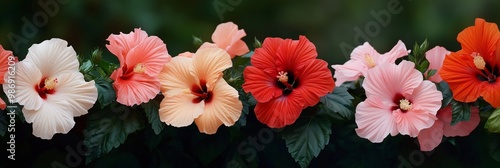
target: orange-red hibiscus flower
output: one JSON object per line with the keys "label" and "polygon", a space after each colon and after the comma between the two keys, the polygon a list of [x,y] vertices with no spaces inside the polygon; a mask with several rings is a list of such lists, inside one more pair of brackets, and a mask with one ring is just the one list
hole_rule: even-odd
{"label": "orange-red hibiscus flower", "polygon": [[309,106],[313,106],[319,102],[320,98],[333,90],[335,85],[331,72],[328,68],[327,62],[316,58],[317,54],[315,46],[305,36],[300,36],[298,40],[275,38],[265,38],[262,48],[256,49],[254,54],[251,59],[252,66],[245,67],[244,76],[245,82],[242,87],[246,92],[250,92],[258,102],[254,110],[258,120],[272,128],[280,128],[294,123],[303,109]]}
{"label": "orange-red hibiscus flower", "polygon": [[462,102],[475,102],[480,96],[495,108],[500,107],[500,80],[498,78],[500,74],[500,53],[496,51],[498,47],[498,41],[500,37],[500,33],[496,24],[487,22],[483,19],[475,19],[475,26],[471,26],[460,32],[457,38],[462,47],[462,49],[447,56],[443,62],[443,66],[439,73],[443,80],[448,83],[453,93],[453,98]]}

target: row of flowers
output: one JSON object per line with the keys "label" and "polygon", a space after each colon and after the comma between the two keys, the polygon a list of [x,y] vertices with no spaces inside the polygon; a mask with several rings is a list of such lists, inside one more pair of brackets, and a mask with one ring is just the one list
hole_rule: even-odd
{"label": "row of flowers", "polygon": [[[417,137],[423,151],[430,151],[441,143],[443,136],[466,136],[478,126],[480,119],[478,106],[470,105],[470,116],[467,120],[452,124],[452,105],[443,101],[443,94],[439,87],[443,81],[449,85],[455,101],[469,104],[484,99],[490,107],[496,108],[500,106],[500,83],[497,79],[500,73],[500,52],[496,52],[499,47],[500,33],[496,24],[477,18],[474,24],[458,34],[458,41],[463,49],[452,53],[439,45],[427,51],[424,60],[407,56],[413,53],[400,40],[388,53],[380,54],[367,42],[352,51],[350,60],[342,65],[332,65],[334,76],[326,61],[317,58],[316,46],[303,35],[297,40],[267,37],[252,53],[242,38],[246,36],[245,32],[232,22],[220,24],[212,35],[212,43],[204,42],[195,53],[187,51],[171,58],[164,42],[158,37],[149,35],[141,29],[136,29],[128,34],[110,34],[106,48],[117,57],[119,64],[108,76],[116,93],[116,102],[130,107],[149,102],[160,93],[164,97],[159,106],[158,114],[161,121],[175,127],[184,127],[195,123],[201,133],[215,134],[220,126],[233,126],[242,114],[243,105],[239,98],[239,87],[253,96],[257,103],[254,108],[257,119],[271,128],[281,128],[294,124],[304,109],[319,105],[322,97],[334,91],[335,87],[344,87],[348,85],[359,85],[364,91],[361,102],[355,105],[356,134],[375,143],[382,142],[388,135],[395,136],[399,134]],[[26,57],[15,64],[15,91],[8,101],[22,105],[22,113],[28,123],[32,123],[33,135],[45,139],[50,139],[57,133],[67,134],[75,125],[74,117],[85,115],[94,105],[100,96],[95,82],[84,75],[76,52],[65,40],[54,38],[31,46]],[[232,58],[243,55],[250,56],[250,65],[246,66],[242,74],[244,83],[238,87],[232,86],[224,77],[225,71],[233,66]],[[0,83],[11,79],[7,77],[8,61],[14,54],[0,46]],[[3,84],[4,92],[9,93],[10,85]],[[1,101],[0,108],[5,109],[6,103]]]}

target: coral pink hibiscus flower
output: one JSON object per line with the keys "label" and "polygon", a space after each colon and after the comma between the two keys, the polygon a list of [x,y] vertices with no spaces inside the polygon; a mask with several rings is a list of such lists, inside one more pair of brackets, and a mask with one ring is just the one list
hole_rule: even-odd
{"label": "coral pink hibiscus flower", "polygon": [[245,54],[249,52],[249,48],[243,40],[240,39],[247,35],[243,29],[239,30],[237,25],[232,22],[227,22],[218,25],[213,33],[211,38],[214,43],[210,43],[206,42],[200,46],[200,49],[205,48],[210,48],[217,47],[226,50],[229,55],[233,58],[236,56],[240,56]]}
{"label": "coral pink hibiscus flower", "polygon": [[362,76],[366,76],[368,70],[378,65],[385,63],[395,63],[396,59],[400,58],[407,55],[411,50],[407,50],[405,45],[402,41],[398,41],[398,43],[388,52],[384,54],[378,53],[367,41],[362,45],[355,48],[351,54],[351,59],[342,65],[331,65],[335,70],[334,78],[336,79],[336,85],[339,86],[343,83],[347,81],[354,81],[358,80]]}
{"label": "coral pink hibiscus flower", "polygon": [[242,104],[239,100],[238,91],[229,85],[222,77],[224,70],[232,66],[231,58],[224,50],[217,48],[207,48],[205,49],[200,49],[195,53],[193,57],[178,56],[173,58],[163,69],[159,76],[161,83],[161,88],[162,92],[165,97],[161,102],[159,112],[160,120],[169,125],[177,127],[182,127],[190,125],[195,122],[200,132],[208,134],[215,134],[221,125],[232,126],[240,117],[242,108]]}
{"label": "coral pink hibiscus flower", "polygon": [[478,125],[480,121],[479,111],[477,107],[471,107],[471,115],[469,121],[463,121],[451,126],[452,116],[452,110],[451,106],[447,106],[437,112],[437,118],[438,118],[432,127],[425,129],[421,130],[417,138],[419,142],[421,151],[431,151],[441,143],[443,135],[446,137],[464,136],[468,136]]}
{"label": "coral pink hibiscus flower", "polygon": [[[12,51],[6,50],[4,49],[2,45],[0,45],[0,84],[4,84],[5,83],[5,79],[4,78],[7,72],[10,65],[9,66],[9,61],[13,61],[15,64],[17,61],[17,57],[14,57]],[[0,109],[5,110],[6,106],[6,104],[3,99],[0,99]],[[15,72],[14,70],[13,72]]]}
{"label": "coral pink hibiscus flower", "polygon": [[[97,99],[97,90],[94,81],[86,82],[83,75],[79,71],[79,64],[76,53],[72,47],[67,47],[68,43],[61,39],[51,39],[31,46],[25,59],[16,64],[16,76],[15,80],[16,86],[16,91],[14,101],[23,106],[22,111],[27,122],[33,124],[33,135],[45,139],[51,139],[55,133],[68,133],[73,127],[75,123],[73,117],[84,115],[94,104]],[[4,91],[9,89],[7,85],[3,85]]]}
{"label": "coral pink hibiscus flower", "polygon": [[252,66],[247,66],[244,71],[244,80],[243,89],[253,95],[258,102],[254,110],[258,120],[272,128],[280,128],[294,123],[304,108],[316,105],[319,101],[321,97],[334,90],[335,84],[328,66],[327,62],[316,58],[317,54],[315,46],[304,36],[300,36],[298,40],[275,38],[265,38],[262,48],[256,49],[254,54],[251,58],[251,62]]}
{"label": "coral pink hibiscus flower", "polygon": [[413,137],[417,136],[420,130],[431,127],[434,123],[436,119],[436,114],[441,106],[442,94],[436,88],[435,84],[426,80],[424,82],[422,74],[418,70],[414,69],[414,62],[403,61],[398,65],[387,63],[372,69],[368,72],[362,85],[365,90],[367,98],[364,102],[359,103],[356,108],[355,119],[358,127],[355,132],[360,136],[376,143],[381,142],[390,133],[393,137],[399,133]]}
{"label": "coral pink hibiscus flower", "polygon": [[155,97],[160,91],[160,83],[157,76],[163,68],[164,64],[168,63],[171,58],[167,51],[166,46],[161,39],[155,36],[148,36],[146,32],[140,29],[136,29],[128,34],[121,33],[118,35],[111,34],[108,38],[109,44],[106,45],[109,51],[119,58],[120,67],[114,71],[110,77],[114,81],[113,86],[115,88],[117,96],[117,102],[129,106],[144,103]]}
{"label": "coral pink hibiscus flower", "polygon": [[[426,52],[426,58],[429,62],[429,66],[428,70],[432,70],[432,69],[436,70],[436,73],[432,76],[428,78],[431,81],[438,83],[442,81],[442,79],[440,75],[439,74],[441,68],[443,64],[444,58],[445,60],[446,55],[450,54],[451,52],[440,46],[437,46],[432,49]],[[427,75],[427,73],[424,74]]]}

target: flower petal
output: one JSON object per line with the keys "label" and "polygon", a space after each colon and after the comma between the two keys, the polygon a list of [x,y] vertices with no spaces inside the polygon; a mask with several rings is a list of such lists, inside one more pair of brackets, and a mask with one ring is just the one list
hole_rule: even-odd
{"label": "flower petal", "polygon": [[126,65],[131,67],[127,68],[134,68],[137,64],[141,63],[146,67],[145,73],[151,76],[156,76],[162,69],[164,65],[170,61],[171,57],[168,53],[166,46],[161,39],[155,36],[150,36],[141,41],[138,45],[129,50],[126,56]]}
{"label": "flower petal", "polygon": [[328,64],[326,61],[318,59],[313,59],[303,63],[303,68],[296,73],[299,84],[297,88],[292,91],[296,92],[300,92],[300,95],[302,95],[305,102],[305,106],[312,106],[316,105],[319,101],[321,97],[334,90],[335,84],[334,80],[333,80],[331,72],[328,68]]}
{"label": "flower petal", "polygon": [[198,98],[191,94],[181,93],[174,95],[165,95],[165,98],[161,101],[159,112],[160,120],[168,125],[171,125],[177,127],[184,127],[192,124],[195,118],[199,117],[204,111],[205,104],[203,100],[198,103],[194,103],[192,99]]}
{"label": "flower petal", "polygon": [[57,96],[57,99],[66,100],[69,104],[69,111],[72,112],[73,116],[80,116],[88,113],[88,109],[90,109],[95,103],[97,99],[98,94],[96,86],[94,81],[85,82],[84,78],[82,74],[78,72],[74,72],[72,73],[66,73],[56,76],[59,81],[55,89],[56,91],[53,96]]}
{"label": "flower petal", "polygon": [[400,40],[399,40],[395,46],[388,52],[381,55],[380,59],[377,60],[378,65],[379,64],[386,63],[395,63],[395,62],[397,59],[402,57],[408,55],[410,51],[408,50],[407,49],[404,43]]}
{"label": "flower petal", "polygon": [[421,109],[414,109],[404,112],[401,111],[401,109],[397,109],[392,112],[394,119],[395,122],[399,132],[403,135],[408,135],[411,137],[417,137],[419,133],[422,129],[425,129],[430,127],[433,125],[437,118],[433,116],[426,111]]}
{"label": "flower petal", "polygon": [[459,122],[453,126],[451,126],[452,114],[452,110],[451,106],[448,106],[438,112],[438,118],[443,121],[444,124],[443,129],[444,135],[447,137],[462,136],[468,136],[479,124],[480,120],[479,109],[476,107],[471,107],[471,115],[469,120],[465,121]]}
{"label": "flower petal", "polygon": [[382,98],[392,100],[396,94],[401,94],[405,97],[412,94],[414,88],[415,88],[421,83],[423,79],[422,74],[418,70],[414,69],[414,63],[407,61],[403,61],[398,65],[387,63],[381,65],[373,68],[369,71],[362,85],[366,92],[366,96],[369,97],[372,95],[376,95]]}
{"label": "flower petal", "polygon": [[[358,46],[352,50],[350,57],[350,60],[354,60],[359,61],[365,66],[367,66],[367,62],[366,61],[365,56],[369,56],[373,58],[374,60],[378,60],[378,58],[382,55],[376,51],[368,42],[364,42],[363,45]],[[362,72],[365,73],[367,72]]]}
{"label": "flower petal", "polygon": [[117,35],[113,34],[110,35],[107,39],[107,40],[111,44],[107,44],[106,46],[111,53],[115,55],[119,59],[120,65],[124,65],[125,63],[126,57],[131,49],[139,45],[142,41],[148,37],[148,34],[144,31],[139,28],[135,28],[133,32],[131,32],[128,34],[121,33]]}
{"label": "flower petal", "polygon": [[229,55],[233,58],[237,55],[242,55],[248,52],[249,52],[249,50],[246,44],[240,39],[247,35],[246,34],[244,30],[238,30],[238,26],[232,22],[228,22],[220,24],[219,24],[212,35],[212,40],[218,47],[227,51]]}
{"label": "flower petal", "polygon": [[[15,65],[16,70],[15,87],[11,88],[6,84],[3,85],[4,92],[8,94],[10,89],[15,89],[14,97],[14,102],[18,102],[19,104],[25,106],[22,108],[32,110],[36,110],[40,109],[43,103],[43,99],[39,95],[35,88],[38,85],[42,78],[42,75],[35,65],[30,62],[21,61]],[[4,77],[7,78],[7,76]]]}
{"label": "flower petal", "polygon": [[192,65],[193,58],[183,57],[174,57],[170,62],[165,65],[162,71],[158,76],[161,84],[161,91],[165,94],[170,95],[174,95],[184,91],[186,89],[190,89],[194,85],[198,84],[198,83],[191,74],[189,70]]}
{"label": "flower petal", "polygon": [[261,48],[259,48],[255,49],[254,53],[251,58],[251,62],[252,66],[253,66],[264,71],[271,75],[275,75],[278,73],[276,65],[277,53],[277,51],[279,47],[284,40],[280,38],[271,38],[267,37],[264,41]]}
{"label": "flower petal", "polygon": [[469,55],[463,51],[452,53],[445,58],[443,65],[439,73],[443,80],[448,83],[453,94],[453,98],[458,101],[463,102],[473,102],[477,100],[481,93],[481,81],[477,78],[478,70],[473,63],[473,58]]}
{"label": "flower petal", "polygon": [[274,98],[281,96],[284,91],[276,86],[277,79],[275,76],[271,76],[263,71],[253,66],[247,66],[243,72],[245,82],[242,86],[246,93],[251,93],[258,102],[266,102]]}
{"label": "flower petal", "polygon": [[355,130],[358,135],[359,136],[367,139],[374,143],[380,143],[390,134],[394,136],[398,133],[395,121],[391,113],[391,106],[389,106],[380,98],[376,96],[370,96],[363,102],[361,102],[356,106],[355,121],[358,127]]}
{"label": "flower petal", "polygon": [[494,52],[497,47],[497,42],[500,38],[500,33],[498,27],[495,23],[491,23],[487,22],[484,19],[478,18],[475,21],[475,25],[467,28],[458,34],[457,40],[461,44],[462,48],[466,53],[470,54],[474,52],[478,52],[487,62],[491,62],[491,60],[494,56]]}
{"label": "flower petal", "polygon": [[[8,72],[8,67],[13,63],[9,63],[9,61],[12,61],[16,63],[18,62],[17,59],[17,57],[14,57],[12,51],[6,50],[0,44],[0,84],[2,84],[5,82],[4,79],[5,74]],[[10,57],[12,58],[9,58]],[[15,59],[12,59],[13,58]]]}
{"label": "flower petal", "polygon": [[230,57],[227,52],[219,48],[208,48],[204,49],[199,49],[195,54],[190,71],[193,76],[194,76],[196,81],[205,80],[208,90],[212,90],[215,84],[222,76],[225,69],[232,67],[232,62]]}
{"label": "flower petal", "polygon": [[23,107],[23,113],[25,118],[28,123],[33,123],[33,135],[34,135],[43,139],[51,139],[55,133],[61,133],[66,134],[74,127],[75,123],[72,112],[68,108],[70,105],[63,100],[57,99],[53,97],[48,97],[48,100],[44,102],[40,109],[36,110],[30,110]]}
{"label": "flower petal", "polygon": [[129,79],[122,79],[118,78],[113,84],[116,91],[117,97],[117,102],[128,106],[132,106],[136,104],[140,104],[148,101],[156,96],[160,91],[160,84],[159,79],[155,76],[148,76],[150,75],[136,73],[132,75]]}
{"label": "flower petal", "polygon": [[213,96],[211,102],[205,102],[205,109],[203,113],[199,117],[194,120],[199,129],[201,133],[211,134],[215,134],[219,126],[223,124],[226,126],[232,126],[238,120],[241,115],[242,107],[242,103],[238,100],[239,95],[237,90],[233,88],[222,79],[220,79],[216,84],[212,92]]}
{"label": "flower petal", "polygon": [[0,108],[1,110],[5,110],[6,108],[6,104],[3,99],[0,99]]}
{"label": "flower petal", "polygon": [[335,70],[334,77],[336,80],[335,82],[337,87],[343,84],[344,82],[349,81],[355,81],[359,79],[362,75],[368,71],[368,67],[360,61],[358,60],[350,60],[341,65],[332,65],[332,68],[336,69]]}
{"label": "flower petal", "polygon": [[429,128],[421,130],[417,137],[418,140],[420,145],[420,150],[423,151],[431,151],[435,148],[441,143],[443,136],[443,124],[440,120],[436,120],[434,124]]}
{"label": "flower petal", "polygon": [[425,80],[416,88],[414,90],[411,96],[407,97],[413,105],[413,108],[420,109],[426,111],[432,115],[434,116],[438,113],[437,112],[441,107],[441,100],[443,99],[442,92],[438,91],[435,84],[427,80]]}
{"label": "flower petal", "polygon": [[[430,77],[429,80],[438,83],[442,81],[441,75],[440,77],[439,72],[443,64],[446,55],[450,54],[451,52],[440,46],[437,46],[427,51],[425,55],[426,55],[426,58],[429,62],[429,66],[428,70],[436,70],[436,74]],[[425,74],[426,76],[427,74],[427,70]]]}
{"label": "flower petal", "polygon": [[39,44],[34,44],[28,49],[28,53],[26,57],[23,61],[30,61],[40,70],[41,74],[45,77],[51,77],[57,75],[58,73],[75,72],[79,71],[79,64],[75,50],[70,45],[68,48],[68,43],[64,40],[56,38],[49,39],[51,40],[46,40]]}
{"label": "flower petal", "polygon": [[484,99],[487,102],[492,106],[495,108],[496,108],[500,107],[500,81],[498,78],[495,82],[491,83],[483,83],[482,88],[481,95]]}
{"label": "flower petal", "polygon": [[303,109],[304,105],[304,100],[298,92],[293,92],[286,96],[282,96],[264,103],[257,103],[254,110],[256,116],[259,121],[265,124],[271,128],[281,128],[294,123],[300,115]]}
{"label": "flower petal", "polygon": [[277,57],[276,64],[278,68],[278,71],[292,71],[297,68],[300,68],[301,64],[309,60],[317,58],[317,54],[315,45],[311,42],[304,36],[299,36],[299,40],[285,39],[281,44],[277,50]]}

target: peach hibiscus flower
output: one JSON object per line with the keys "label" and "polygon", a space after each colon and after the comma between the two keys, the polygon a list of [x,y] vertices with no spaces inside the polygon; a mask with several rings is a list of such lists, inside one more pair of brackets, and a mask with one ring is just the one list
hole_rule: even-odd
{"label": "peach hibiscus flower", "polygon": [[150,36],[144,31],[140,29],[135,29],[134,31],[128,34],[121,33],[118,35],[111,34],[108,38],[109,44],[106,45],[109,51],[119,58],[120,67],[111,74],[110,78],[114,81],[113,85],[116,91],[117,97],[117,102],[129,106],[144,103],[155,97],[160,91],[160,83],[158,77],[157,77],[164,65],[169,62],[171,58],[167,51],[166,46],[161,39],[155,36]]}
{"label": "peach hibiscus flower", "polygon": [[[2,45],[0,45],[0,84],[4,84],[5,82],[4,77],[5,75],[8,71],[9,63],[10,59],[14,58],[15,60],[13,61],[17,62],[17,57],[8,58],[14,55],[13,54],[12,51],[6,50],[4,49]],[[6,106],[6,103],[2,100],[4,99],[0,99],[0,109],[5,110]]]}
{"label": "peach hibiscus flower", "polygon": [[224,50],[217,48],[208,48],[204,49],[199,49],[192,57],[178,56],[173,58],[169,63],[165,65],[159,76],[161,84],[161,91],[165,97],[161,103],[159,112],[160,120],[170,125],[177,127],[182,127],[190,125],[195,122],[200,132],[208,134],[215,134],[221,125],[232,126],[240,117],[242,108],[242,104],[239,100],[238,91],[229,85],[222,77],[224,70],[232,66],[231,58]]}
{"label": "peach hibiscus flower", "polygon": [[[22,111],[27,122],[33,124],[33,135],[45,139],[51,139],[55,133],[68,133],[73,127],[75,123],[73,117],[80,116],[86,114],[96,101],[98,93],[94,81],[86,82],[83,75],[79,71],[79,64],[76,53],[72,47],[71,48],[65,40],[53,38],[31,46],[25,59],[16,64],[16,91],[14,101],[23,106]],[[4,84],[4,91],[9,88]]]}
{"label": "peach hibiscus flower", "polygon": [[247,35],[243,29],[239,30],[237,25],[232,22],[227,22],[218,25],[213,33],[211,38],[214,43],[205,42],[199,49],[206,48],[212,48],[217,47],[223,49],[233,58],[238,55],[239,56],[243,55],[249,52],[249,48],[243,40],[240,39]]}
{"label": "peach hibiscus flower", "polygon": [[428,128],[432,126],[437,118],[436,115],[441,106],[442,94],[436,88],[435,84],[426,80],[424,82],[422,74],[418,70],[414,69],[414,62],[402,61],[399,65],[388,63],[376,67],[368,72],[362,86],[365,90],[367,97],[365,101],[358,104],[356,108],[355,119],[358,127],[355,131],[361,137],[377,143],[382,142],[388,134],[394,136],[399,133],[415,137],[419,134],[420,130]]}
{"label": "peach hibiscus flower", "polygon": [[409,54],[410,50],[407,50],[405,45],[402,41],[398,41],[398,42],[389,52],[382,54],[378,53],[367,41],[362,45],[355,48],[351,54],[351,59],[342,65],[331,65],[335,70],[334,78],[336,79],[336,86],[340,86],[342,84],[347,81],[354,81],[358,80],[362,76],[366,76],[368,70],[378,65],[385,63],[395,63],[396,59],[400,58]]}

